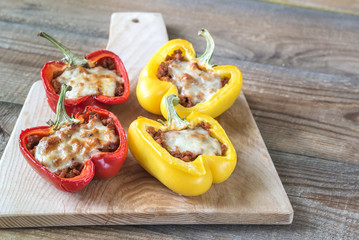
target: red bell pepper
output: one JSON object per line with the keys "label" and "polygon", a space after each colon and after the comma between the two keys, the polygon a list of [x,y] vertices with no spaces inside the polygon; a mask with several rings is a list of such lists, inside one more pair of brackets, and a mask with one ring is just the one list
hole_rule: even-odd
{"label": "red bell pepper", "polygon": [[41,71],[41,76],[49,105],[54,112],[56,112],[56,107],[59,96],[55,91],[52,81],[55,77],[63,72],[68,66],[74,66],[95,67],[103,60],[111,61],[114,65],[114,69],[117,73],[122,75],[124,83],[124,90],[122,95],[120,96],[111,97],[102,95],[91,95],[75,98],[77,99],[65,99],[65,106],[66,110],[69,115],[79,112],[83,112],[86,106],[95,106],[101,108],[108,109],[109,105],[120,104],[126,101],[130,95],[129,82],[127,72],[120,58],[112,52],[105,50],[99,50],[86,55],[85,58],[80,58],[73,53],[67,48],[45,33],[42,32],[38,35],[47,39],[55,45],[65,55],[66,63],[59,61],[50,61],[45,64]]}
{"label": "red bell pepper", "polygon": [[[94,177],[99,179],[110,178],[116,175],[122,166],[127,156],[128,149],[125,132],[117,117],[112,113],[106,110],[90,106],[86,108],[85,112],[76,114],[75,118],[70,118],[66,113],[64,109],[64,96],[69,86],[63,85],[57,107],[57,112],[56,121],[50,127],[46,126],[35,127],[27,129],[21,132],[19,139],[19,143],[20,149],[25,158],[34,170],[58,189],[67,192],[75,192],[79,191],[89,183]],[[73,123],[80,123],[87,120],[90,112],[94,112],[105,118],[112,118],[116,131],[119,137],[119,147],[113,152],[98,152],[91,156],[91,158],[83,162],[84,166],[80,174],[72,178],[63,178],[50,171],[35,159],[34,155],[32,155],[27,147],[28,137],[36,135],[42,137],[48,136],[55,132],[59,127]]]}

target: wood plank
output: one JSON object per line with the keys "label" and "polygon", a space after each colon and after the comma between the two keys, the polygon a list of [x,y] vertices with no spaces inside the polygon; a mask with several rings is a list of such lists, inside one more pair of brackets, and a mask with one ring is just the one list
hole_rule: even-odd
{"label": "wood plank", "polygon": [[359,120],[359,83],[357,79],[317,73],[306,72],[298,70],[273,67],[238,61],[234,64],[244,71],[244,85],[243,89],[260,130],[269,149],[334,160],[355,163],[359,164],[359,130],[358,126]]}
{"label": "wood plank", "polygon": [[[321,238],[344,239],[356,239],[359,233],[359,213],[358,209],[359,205],[359,180],[358,176],[359,170],[359,164],[339,162],[276,151],[270,151],[276,166],[281,175],[291,201],[295,202],[294,208],[297,213],[292,230],[298,234],[303,233],[309,240],[315,229],[321,229]],[[300,226],[307,226],[305,231],[300,230]]]}
{"label": "wood plank", "polygon": [[[324,238],[353,238],[357,230],[357,212],[354,204],[358,204],[358,174],[359,168],[357,164],[343,163],[338,162],[346,159],[340,158],[335,161],[329,161],[323,158],[309,158],[299,155],[275,151],[271,151],[271,155],[280,175],[290,199],[297,214],[294,220],[294,225],[289,227],[241,226],[178,226],[150,226],[135,227],[131,230],[125,227],[93,227],[91,233],[95,236],[105,236],[110,238],[114,235],[106,233],[112,231],[123,234],[130,234],[140,237],[144,228],[147,234],[155,234],[161,231],[169,237],[173,235],[180,237],[189,232],[195,236],[213,238],[220,232],[222,236],[245,236],[252,237],[256,235],[256,239],[277,239],[278,236],[291,238],[310,239],[314,236]],[[81,231],[89,231],[89,228],[47,229],[38,229],[8,230],[15,236],[21,236],[25,233],[31,235],[35,239],[42,237],[55,237],[62,233],[80,234]],[[294,121],[288,121],[286,130],[288,135],[294,128],[300,136],[307,134],[306,128],[296,129],[297,121],[301,121],[293,114]],[[264,118],[261,111],[254,111],[261,131],[272,128],[271,124],[260,123],[260,119]],[[333,212],[333,205],[337,214],[334,219],[349,219],[334,228],[333,217],[325,212]],[[279,132],[278,138],[284,135],[283,128],[272,136],[264,134],[269,140],[265,138],[267,144],[271,144]],[[278,96],[296,95],[294,91],[285,89],[277,92]],[[302,196],[302,192],[309,192],[315,189],[317,198],[308,199],[308,194]],[[355,85],[348,85],[338,91],[343,92],[355,89]],[[337,102],[345,101],[345,94],[333,98]],[[324,195],[321,186],[323,181],[327,183],[324,190],[328,191]],[[293,106],[293,111],[302,105],[298,102]],[[314,83],[317,79],[317,74],[310,75]],[[308,155],[314,148],[306,146]],[[334,92],[335,86],[335,81],[333,78],[331,84]],[[324,201],[328,198],[322,196],[329,196],[329,205]],[[298,98],[306,97],[302,93]],[[288,75],[295,75],[291,70]],[[338,191],[339,187],[347,190]],[[327,223],[331,226],[328,232]],[[316,168],[311,166],[316,162]],[[280,101],[287,101],[284,97]],[[266,100],[258,104],[265,104]],[[288,136],[285,140],[291,140]],[[308,77],[304,75],[304,80]],[[327,95],[331,95],[330,90]],[[247,68],[244,64],[242,67]],[[326,181],[329,177],[330,181]]]}
{"label": "wood plank", "polygon": [[[128,239],[141,240],[145,240],[149,238],[156,240],[168,240],[166,239],[183,240],[187,238],[179,236],[175,236],[170,232],[153,231],[145,227],[135,226],[92,226],[90,227],[74,227],[52,228],[16,229],[12,229],[0,230],[0,236],[3,239],[19,239],[40,240],[57,239],[70,238],[79,240],[83,240],[94,239],[99,240],[104,239],[109,240]],[[171,227],[166,226],[162,226],[163,229],[174,230],[174,233],[177,231]],[[183,229],[181,226],[179,229]]]}
{"label": "wood plank", "polygon": [[21,105],[0,102],[0,159],[2,155],[6,145],[8,141],[15,124],[17,118],[19,114],[21,109]]}
{"label": "wood plank", "polygon": [[271,155],[291,201],[296,213],[293,224],[288,226],[224,225],[192,225],[126,226],[94,226],[90,229],[86,227],[76,227],[61,229],[57,228],[23,229],[8,229],[4,235],[0,229],[0,236],[15,236],[20,237],[25,235],[31,239],[57,238],[65,232],[70,236],[79,235],[80,239],[87,237],[99,237],[103,235],[103,239],[113,239],[120,234],[125,238],[140,238],[153,235],[155,239],[166,239],[170,238],[179,239],[216,239],[220,238],[227,239],[239,238],[246,239],[350,239],[356,239],[359,233],[358,225],[359,221],[358,201],[359,193],[358,164],[343,163],[293,154],[277,151],[270,151]]}
{"label": "wood plank", "polygon": [[[244,90],[255,115],[258,119],[258,123],[264,137],[269,143],[269,148],[280,149],[284,146],[285,151],[320,157],[327,157],[332,160],[342,157],[348,161],[358,161],[357,151],[354,151],[357,143],[356,119],[357,93],[358,86],[356,78],[346,77],[324,74],[316,74],[299,70],[290,70],[257,64],[253,64],[243,61],[215,56],[213,62],[240,66],[244,76]],[[8,79],[15,73],[14,81],[3,82],[2,88],[8,87],[11,91],[2,91],[0,94],[8,94],[4,98],[11,102],[21,102],[27,91],[29,84],[26,80],[34,81],[37,77],[31,75],[31,68],[25,68],[27,77],[22,76],[23,72],[17,71],[19,65],[6,63],[0,69],[6,69],[7,75],[4,79]],[[44,51],[42,58],[52,54],[55,59],[57,54],[49,44],[43,43],[43,45],[32,50],[33,53]],[[290,118],[276,112],[284,100],[285,101],[294,94],[290,102],[291,107],[285,107],[286,113]],[[299,149],[296,143],[297,138],[290,137],[297,132],[299,127],[309,131],[300,140]],[[311,93],[315,96],[320,88],[314,87],[317,85],[325,89],[325,99],[321,99],[323,94],[314,99],[308,95],[307,81]],[[307,99],[301,111],[300,119],[296,118],[298,113],[291,111],[298,108],[296,100]],[[72,42],[67,38],[60,39],[71,46],[81,41],[79,36],[74,33],[68,32],[69,36],[76,36],[80,40]],[[336,135],[349,141],[347,148],[337,144]],[[336,101],[344,101],[347,97],[347,92],[354,96],[353,100],[338,104]],[[313,138],[318,146],[313,153],[310,147]],[[272,86],[283,86],[289,82],[293,86],[280,88]],[[296,123],[294,132],[288,124]],[[262,101],[262,99],[270,96],[271,100]],[[258,83],[257,79],[266,79]],[[22,32],[14,37],[19,38]],[[95,41],[95,37],[87,41]],[[288,82],[287,77],[294,80]],[[287,127],[282,126],[284,120]],[[95,35],[101,34],[95,30]],[[176,29],[182,34],[183,30]],[[32,34],[26,35],[29,39]],[[261,92],[267,93],[265,97]],[[353,130],[354,135],[349,132]],[[169,28],[169,32],[174,31]],[[351,84],[341,84],[347,82]],[[299,87],[300,92],[296,91]],[[82,50],[85,47],[81,45]]]}
{"label": "wood plank", "polygon": [[[0,81],[12,84],[8,80],[16,76],[27,82],[18,93],[18,103],[23,103],[31,84],[39,78],[39,71],[43,62],[58,58],[58,53],[53,51],[52,47],[34,37],[39,30],[46,30],[74,49],[78,48],[81,54],[104,47],[107,41],[109,17],[113,9],[120,10],[162,11],[167,24],[170,38],[180,37],[193,40],[196,48],[202,48],[201,43],[195,35],[197,28],[206,24],[206,11],[217,14],[218,18],[211,25],[229,29],[226,25],[228,21],[239,30],[231,34],[229,44],[217,45],[214,61],[218,63],[235,64],[241,67],[245,80],[245,93],[267,146],[272,149],[271,154],[296,213],[293,224],[289,226],[242,226],[234,225],[196,226],[192,225],[184,226],[175,225],[165,226],[103,226],[56,228],[14,229],[0,230],[0,238],[55,239],[66,236],[84,239],[118,239],[118,235],[127,238],[141,239],[151,236],[155,239],[182,238],[195,238],[216,239],[221,238],[282,239],[352,239],[356,237],[358,223],[355,209],[345,204],[347,194],[353,196],[353,202],[358,198],[358,188],[352,188],[347,191],[336,191],[358,178],[358,164],[342,163],[350,154],[345,152],[345,148],[335,144],[329,159],[338,159],[332,161],[319,157],[305,159],[302,153],[310,155],[315,148],[308,144],[300,148],[301,154],[288,154],[281,151],[281,145],[286,145],[286,151],[296,152],[296,146],[293,140],[315,131],[316,143],[308,137],[309,142],[317,144],[331,142],[326,135],[330,131],[332,120],[322,120],[323,116],[331,117],[324,108],[317,112],[312,112],[308,126],[296,114],[295,109],[301,109],[301,102],[290,104],[293,109],[284,108],[287,115],[281,115],[282,107],[285,101],[292,96],[298,99],[305,98],[310,101],[303,88],[300,94],[295,92],[295,85],[289,89],[276,89],[279,99],[267,94],[263,96],[256,92],[276,84],[276,77],[283,71],[290,75],[286,82],[296,82],[296,71],[287,72],[287,69],[270,67],[256,63],[248,74],[246,69],[251,69],[250,61],[313,71],[336,74],[337,76],[315,74],[304,72],[313,82],[324,83],[329,79],[333,87],[327,94],[337,95],[336,87],[343,87],[340,81],[336,82],[335,78],[342,79],[341,75],[354,77],[353,81],[357,81],[357,36],[357,18],[334,13],[322,13],[318,11],[251,1],[224,2],[220,3],[185,1],[187,8],[175,2],[170,5],[164,1],[147,2],[143,1],[129,2],[105,1],[98,3],[92,2],[88,5],[80,1],[72,2],[71,7],[55,2],[50,5],[43,1],[1,1],[0,63]],[[328,191],[327,196],[336,208],[337,215],[333,218],[328,212],[333,212],[332,208],[315,198],[309,201],[309,196],[301,196],[301,192],[316,189],[321,193],[320,182],[329,178],[333,179],[326,183]],[[335,101],[341,102],[345,100],[344,92],[332,99],[333,111],[341,112],[341,104],[335,105]],[[263,104],[271,107],[279,105],[274,118],[264,109]],[[330,130],[324,131],[314,130],[316,121]],[[255,80],[265,76],[268,81],[257,84]],[[173,14],[177,8],[186,8],[186,12]],[[344,150],[343,157],[335,153],[335,149]],[[313,170],[310,166],[313,162],[322,168]],[[276,123],[277,119],[284,122],[286,127],[281,127]],[[268,70],[268,74],[256,75],[255,70],[262,72]],[[1,89],[18,90],[2,84]],[[333,117],[341,122],[345,114]],[[349,91],[351,86],[344,87],[341,92]],[[225,59],[229,52],[234,59]],[[326,154],[327,148],[321,147],[322,153]],[[345,145],[351,138],[340,141]],[[301,81],[305,84],[307,78],[301,77]],[[341,196],[342,200],[340,204],[335,204]],[[40,55],[36,52],[39,48],[43,51]],[[297,137],[290,137],[293,130]],[[336,132],[340,133],[340,129],[334,126]],[[282,44],[277,44],[281,39],[285,39]],[[279,138],[290,142],[281,141],[277,144]],[[334,229],[333,220],[338,222]],[[80,41],[86,41],[86,45],[82,45]],[[220,48],[224,54],[218,54]],[[318,173],[324,172],[318,179]],[[184,22],[181,27],[178,21]],[[271,98],[267,104],[267,96]],[[299,176],[301,181],[295,182]],[[194,22],[192,16],[197,16]],[[307,173],[301,178],[301,173]],[[301,116],[307,114],[300,112]]]}
{"label": "wood plank", "polygon": [[[84,189],[78,193],[72,194],[61,192],[37,175],[24,161],[17,145],[20,131],[29,127],[44,125],[44,121],[54,116],[46,102],[41,81],[34,83],[28,96],[0,163],[0,190],[3,194],[0,198],[0,227],[58,226],[62,225],[137,224],[226,224],[287,224],[292,221],[293,213],[291,206],[246,102],[242,93],[231,108],[220,117],[220,121],[236,149],[238,158],[238,165],[230,178],[223,183],[213,185],[207,193],[196,197],[185,197],[177,194],[166,188],[139,166],[130,153],[120,172],[116,177],[106,180],[94,180]],[[142,66],[167,40],[164,24],[160,14],[129,13],[112,15],[111,30],[108,48],[121,56],[130,73],[131,86],[134,90]],[[139,105],[135,94],[132,94],[127,102],[112,108],[126,130],[130,123],[139,116],[150,116],[153,120],[159,117],[148,113]],[[139,48],[145,41],[149,47]],[[67,204],[53,204],[55,200]],[[141,33],[144,38],[135,38]],[[127,29],[127,33],[123,34],[123,29]],[[138,59],[132,56],[138,54]]]}
{"label": "wood plank", "polygon": [[[50,7],[46,1],[38,1],[31,4],[16,0],[11,2],[5,1],[1,2],[2,12],[0,19],[0,47],[2,53],[0,57],[0,89],[6,86],[9,91],[0,93],[0,100],[10,102],[22,104],[32,83],[39,79],[41,66],[47,61],[62,58],[61,54],[43,39],[35,37],[37,32],[41,30],[49,32],[80,55],[106,47],[109,21],[111,12],[115,9],[119,11],[147,11],[154,10],[163,12],[164,17],[170,38],[184,38],[192,42],[200,54],[204,47],[204,41],[197,36],[198,28],[207,27],[215,38],[217,45],[213,62],[220,58],[228,58],[227,63],[233,63],[237,60],[253,62],[339,75],[351,77],[356,77],[359,72],[357,66],[359,62],[359,17],[305,9],[256,1],[224,2],[219,9],[212,3],[204,4],[200,2],[190,1],[183,3],[185,7],[180,4],[168,4],[163,1],[149,3],[143,0],[124,4],[116,1],[87,1],[85,5],[79,2],[69,5],[58,2],[53,2]],[[208,25],[208,14],[217,8],[215,13],[219,16],[217,20]],[[81,10],[76,9],[81,5]]]}
{"label": "wood plank", "polygon": [[357,0],[343,0],[339,1],[335,0],[263,0],[265,1],[280,4],[284,4],[293,6],[298,7],[310,8],[323,11],[330,11],[334,12],[347,14],[351,14],[359,16],[359,1]]}
{"label": "wood plank", "polygon": [[[45,40],[36,36],[40,29],[49,32],[60,41],[72,49],[76,49],[75,52],[81,56],[99,49],[105,48],[106,39],[99,39],[96,37],[89,37],[79,39],[79,36],[74,36],[70,33],[65,34],[70,38],[64,39],[60,36],[64,33],[55,30],[57,29],[42,28],[33,30],[34,28],[17,24],[9,25],[0,21],[0,28],[4,30],[0,34],[0,46],[4,51],[4,55],[0,56],[0,67],[1,71],[0,86],[1,89],[8,89],[8,91],[0,91],[0,97],[1,101],[23,104],[31,85],[35,82],[40,79],[40,71],[45,62],[53,60],[60,60],[62,57],[61,53],[57,51]],[[4,32],[7,28],[10,32]],[[72,44],[77,43],[75,48]]]}
{"label": "wood plank", "polygon": [[[333,211],[332,207],[335,205],[336,219],[342,219],[349,218],[348,223],[344,223],[338,228],[319,232],[323,238],[331,236],[337,238],[351,237],[356,230],[356,225],[349,225],[358,221],[354,204],[358,204],[358,169],[358,165],[341,163],[320,158],[307,158],[300,155],[290,154],[275,151],[271,151],[271,155],[296,211],[301,213],[294,220],[294,227],[262,227],[216,226],[215,230],[206,226],[197,227],[193,226],[183,227],[176,226],[168,227],[164,226],[158,227],[154,226],[146,228],[154,234],[164,228],[164,232],[171,231],[179,236],[185,231],[196,232],[195,236],[206,237],[215,236],[216,231],[221,231],[225,234],[232,236],[247,232],[248,236],[259,236],[258,239],[264,239],[266,232],[270,230],[273,240],[277,234],[290,237],[294,232],[294,236],[305,236],[310,239],[314,231],[318,231],[328,224],[334,225],[331,215],[316,215],[318,211],[322,213]],[[255,116],[261,131],[269,132],[263,135],[266,142],[272,149],[280,149],[281,145],[270,146],[276,141],[284,136],[282,143],[289,141],[288,146],[293,139],[289,135],[294,129],[300,137],[309,132],[306,128],[297,128],[298,122],[303,121],[295,113],[295,109],[300,109],[301,103],[297,102],[292,108],[291,118],[286,119],[286,127],[273,129],[276,125],[277,120],[273,120],[272,124],[266,124],[260,119],[266,119],[263,112],[254,109]],[[272,97],[268,97],[262,82],[256,85],[255,92],[261,92],[270,100],[258,102],[258,96],[249,101],[255,101],[257,106],[265,104],[273,105],[277,102],[287,101],[286,94],[306,101],[317,101],[317,97],[306,96],[304,89],[299,78],[294,84],[290,84],[290,89],[275,89],[274,95],[279,96],[278,100],[273,101]],[[357,88],[353,80],[351,84],[349,79],[343,79],[343,84],[337,89],[335,79],[325,79],[326,85],[319,85],[310,91],[316,91],[320,89],[332,89],[326,93],[321,92],[325,97],[332,96],[333,101],[342,102],[346,101],[346,91],[350,99],[354,94]],[[61,231],[48,229],[36,230],[27,229],[23,232],[32,233],[30,232],[41,233],[47,236],[58,236],[54,232],[61,233]],[[291,76],[296,76],[295,72],[286,70],[288,75],[278,78],[275,67],[271,74],[262,79],[267,79],[272,76],[284,82]],[[330,206],[326,205],[321,185],[328,178],[332,179],[326,183],[328,192]],[[320,79],[317,74],[303,72],[302,79],[312,79],[312,84],[315,85],[316,80]],[[303,191],[308,192],[316,188],[319,193],[312,193],[316,198],[308,200],[308,194],[302,195]],[[98,234],[106,236],[106,231],[113,230],[100,227],[96,229]],[[306,154],[310,155],[314,147],[305,146]],[[335,196],[330,195],[333,189],[344,188],[349,187],[344,191],[335,190]],[[77,233],[88,228],[74,228],[71,232]],[[115,227],[116,231],[126,233],[128,229]],[[137,236],[135,232],[147,227],[140,227],[132,230],[131,234]],[[238,63],[241,68],[249,68],[253,66]],[[315,210],[308,211],[307,209],[315,204]],[[18,233],[21,237],[20,230],[12,230],[11,233]],[[253,68],[252,71],[259,72],[261,68]],[[330,127],[326,120],[322,125]],[[337,156],[337,161],[346,160]],[[334,96],[336,88],[339,94]],[[309,223],[307,219],[316,219]],[[352,139],[342,141],[348,143]],[[319,137],[324,132],[318,132]],[[316,162],[316,168],[311,167]],[[348,105],[358,106],[354,103]],[[341,105],[337,105],[339,111]],[[313,121],[317,118],[313,115]],[[323,116],[329,120],[329,116]],[[337,134],[341,134],[339,129]],[[337,121],[334,117],[333,122]],[[335,169],[339,170],[333,173]],[[295,90],[299,86],[299,90]]]}

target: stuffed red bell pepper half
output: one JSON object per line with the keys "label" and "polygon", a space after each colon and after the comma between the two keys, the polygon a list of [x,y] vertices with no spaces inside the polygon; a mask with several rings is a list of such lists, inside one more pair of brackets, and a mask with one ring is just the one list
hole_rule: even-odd
{"label": "stuffed red bell pepper half", "polygon": [[44,32],[40,32],[38,35],[47,39],[52,43],[65,55],[64,62],[60,61],[50,61],[45,64],[41,71],[41,77],[45,89],[48,102],[52,110],[55,112],[62,84],[65,84],[72,87],[72,91],[66,93],[65,108],[69,115],[79,112],[83,112],[86,106],[95,106],[101,108],[107,109],[109,105],[120,104],[124,102],[128,99],[130,93],[128,76],[125,68],[120,58],[112,52],[105,50],[99,50],[91,53],[82,58],[78,57],[66,47]]}
{"label": "stuffed red bell pepper half", "polygon": [[88,184],[94,178],[109,178],[115,176],[123,165],[127,155],[127,142],[125,132],[118,119],[114,114],[106,110],[90,106],[88,106],[84,112],[76,114],[75,118],[68,117],[64,108],[64,102],[65,94],[71,87],[63,83],[57,107],[56,119],[55,122],[49,121],[50,126],[42,126],[27,129],[21,132],[19,140],[20,149],[25,158],[34,170],[58,189],[68,192],[75,192],[79,191]]}

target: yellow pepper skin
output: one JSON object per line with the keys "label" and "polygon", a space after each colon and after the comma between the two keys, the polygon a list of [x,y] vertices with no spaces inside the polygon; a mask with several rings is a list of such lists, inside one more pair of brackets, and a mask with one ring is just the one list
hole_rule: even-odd
{"label": "yellow pepper skin", "polygon": [[165,131],[169,128],[158,122],[142,117],[138,117],[138,119],[131,123],[128,132],[128,142],[131,153],[141,166],[148,172],[166,186],[175,192],[187,196],[195,196],[203,194],[211,187],[212,183],[219,183],[225,181],[232,173],[236,165],[237,159],[236,152],[232,144],[223,129],[216,120],[211,117],[201,113],[193,112],[186,118],[191,126],[195,126],[202,121],[210,123],[211,136],[216,138],[227,146],[224,156],[199,155],[193,162],[185,162],[178,158],[173,157],[170,153],[153,139],[151,135],[147,132],[147,128],[152,125],[158,132],[158,129]]}
{"label": "yellow pepper skin", "polygon": [[[165,106],[163,102],[166,96],[172,94],[176,94],[178,97],[178,91],[175,85],[170,82],[163,81],[157,78],[156,74],[160,64],[165,61],[167,55],[172,55],[175,50],[181,50],[185,59],[199,62],[200,58],[195,58],[196,54],[191,43],[185,40],[180,39],[176,39],[168,42],[154,55],[142,71],[140,75],[136,91],[137,98],[141,106],[148,111],[155,114],[166,116]],[[225,77],[229,78],[229,82],[207,101],[188,108],[178,105],[175,107],[181,117],[186,117],[193,111],[201,112],[211,116],[212,117],[217,117],[229,108],[234,102],[241,91],[243,79],[241,73],[237,67],[228,65],[213,67],[213,70],[217,72],[221,78]],[[208,64],[201,64],[200,65],[209,68],[212,66]]]}
{"label": "yellow pepper skin", "polygon": [[160,64],[165,60],[167,55],[171,55],[176,50],[181,50],[187,60],[195,57],[195,52],[192,44],[187,41],[180,39],[176,39],[168,42],[159,50],[155,54],[150,60],[142,71],[140,75],[136,90],[137,99],[142,107],[148,111],[157,115],[161,115],[160,105],[163,97],[168,90],[174,85],[169,82],[163,81],[157,78],[156,74]]}

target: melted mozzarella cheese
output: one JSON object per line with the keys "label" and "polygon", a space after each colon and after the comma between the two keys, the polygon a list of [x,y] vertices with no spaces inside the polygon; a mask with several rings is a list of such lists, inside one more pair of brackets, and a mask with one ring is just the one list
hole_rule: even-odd
{"label": "melted mozzarella cheese", "polygon": [[211,137],[207,131],[200,127],[193,128],[189,128],[181,130],[172,131],[172,130],[164,132],[164,138],[166,145],[168,151],[174,151],[178,150],[181,152],[189,151],[195,154],[220,155],[221,155],[221,145],[219,141],[215,138]]}
{"label": "melted mozzarella cheese", "polygon": [[115,96],[116,83],[122,83],[123,79],[114,72],[108,69],[99,66],[92,68],[87,68],[81,67],[67,68],[57,79],[60,83],[72,86],[72,90],[66,93],[66,98],[76,98],[89,95],[104,95],[112,97]]}
{"label": "melted mozzarella cheese", "polygon": [[87,160],[100,149],[109,143],[115,143],[118,141],[118,137],[113,130],[111,130],[102,124],[101,120],[97,118],[93,118],[86,124],[77,124],[77,126],[67,126],[62,128],[51,135],[46,137],[43,137],[36,148],[35,154],[35,158],[51,172],[55,172],[59,169],[63,169],[70,166],[74,162],[83,162]]}
{"label": "melted mozzarella cheese", "polygon": [[175,61],[169,65],[168,70],[171,77],[171,82],[176,85],[180,95],[184,97],[190,97],[194,105],[209,100],[221,87],[221,80],[219,76],[216,72],[211,69],[209,69],[206,71],[201,70],[194,66],[195,62],[191,61]]}

